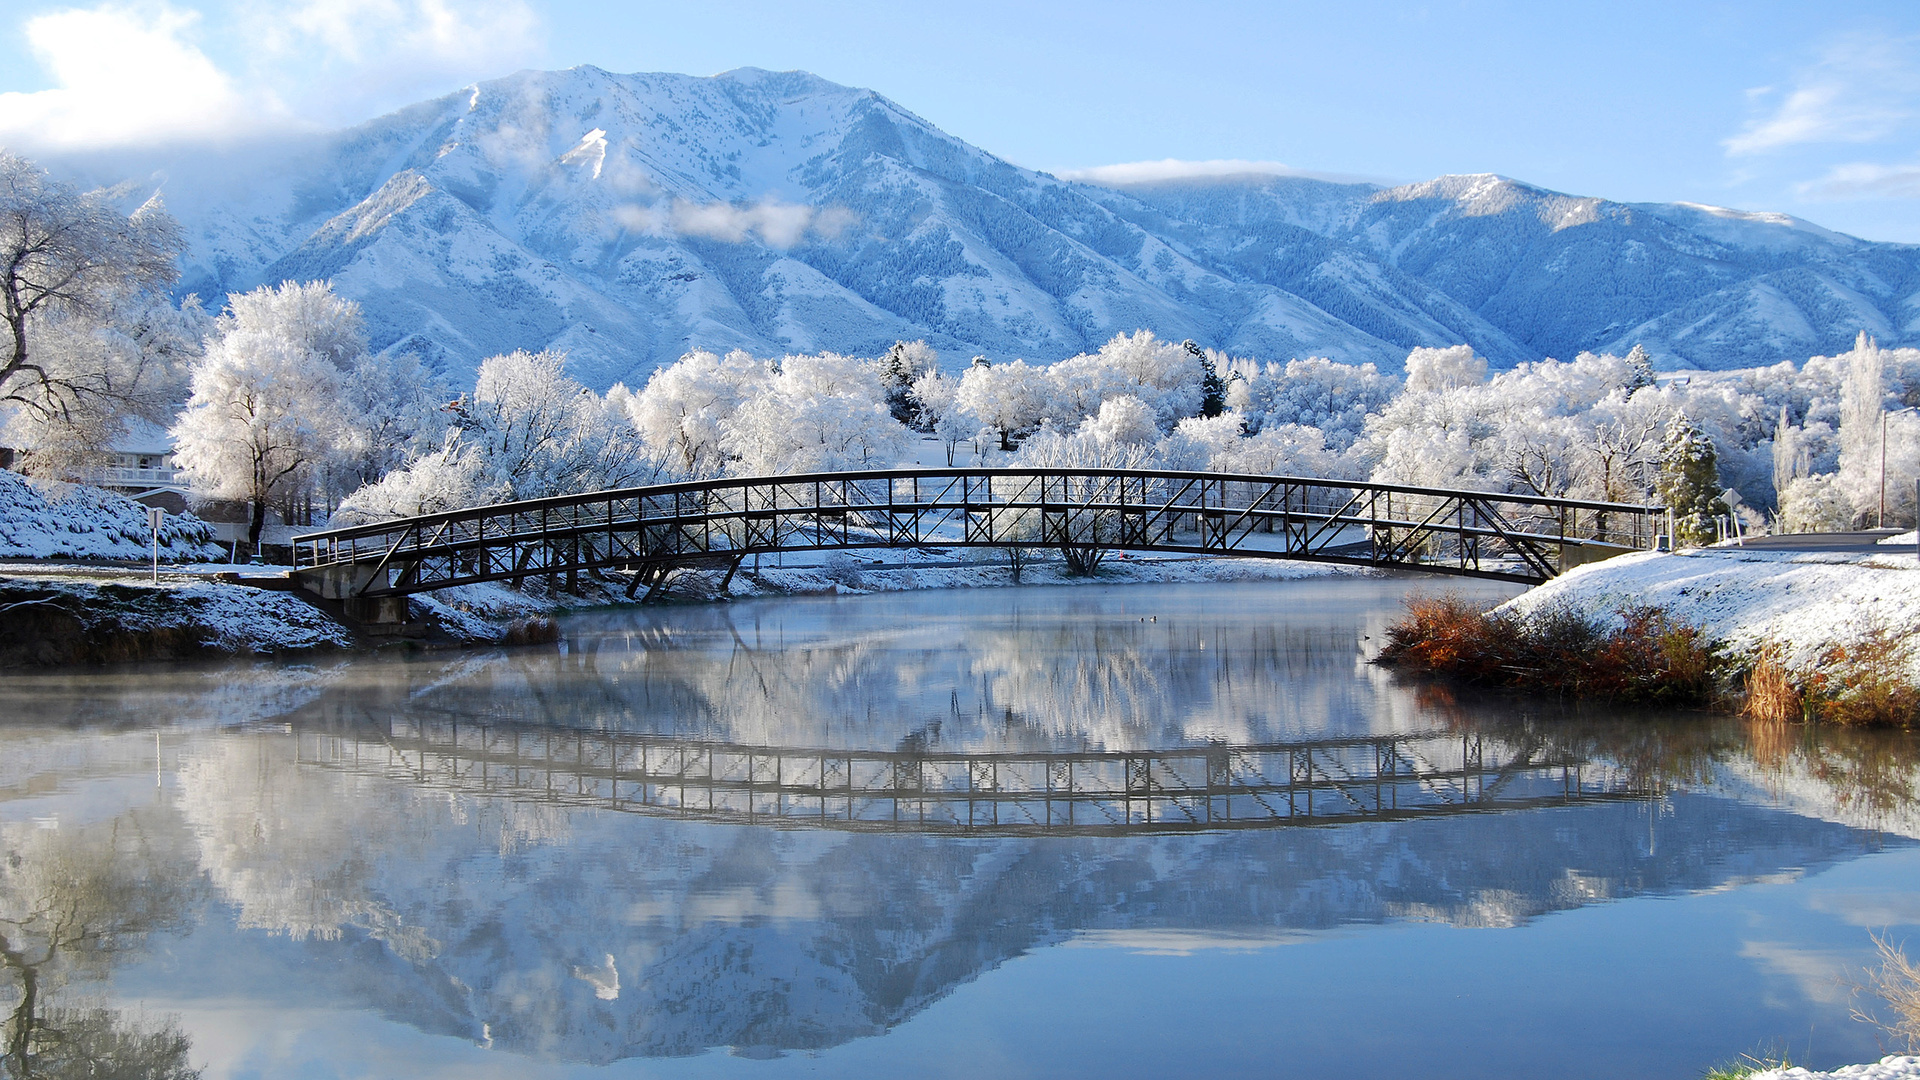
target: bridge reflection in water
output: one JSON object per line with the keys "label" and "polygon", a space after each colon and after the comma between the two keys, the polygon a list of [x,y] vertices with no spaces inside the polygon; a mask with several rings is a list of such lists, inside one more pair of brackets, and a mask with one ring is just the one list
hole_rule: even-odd
{"label": "bridge reflection in water", "polygon": [[380,732],[299,732],[302,762],[386,777],[421,787],[667,817],[798,828],[970,835],[1114,835],[1383,821],[1638,798],[1649,794],[1622,769],[1533,743],[1511,743],[1472,733],[1425,732],[1250,745],[1209,745],[1153,751],[1007,752],[848,751],[757,746],[670,736],[576,731],[558,728],[399,719]]}

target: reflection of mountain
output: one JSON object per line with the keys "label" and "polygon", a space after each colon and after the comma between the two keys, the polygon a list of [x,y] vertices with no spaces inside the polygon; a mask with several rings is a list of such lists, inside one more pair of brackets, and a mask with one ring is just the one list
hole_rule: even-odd
{"label": "reflection of mountain", "polygon": [[239,926],[305,936],[333,964],[376,966],[383,1008],[426,1029],[487,1031],[498,1047],[597,1062],[633,1055],[685,1054],[718,1044],[763,1051],[827,1046],[885,1029],[1008,958],[1068,938],[1142,947],[1276,944],[1302,933],[1403,917],[1500,927],[1598,900],[1704,889],[1817,869],[1877,848],[1873,834],[1705,796],[1328,829],[1145,838],[981,839],[781,831],[669,821],[450,796],[402,782],[296,763],[289,736],[263,735],[209,747],[182,771],[182,809],[201,842],[201,865],[239,910]]}

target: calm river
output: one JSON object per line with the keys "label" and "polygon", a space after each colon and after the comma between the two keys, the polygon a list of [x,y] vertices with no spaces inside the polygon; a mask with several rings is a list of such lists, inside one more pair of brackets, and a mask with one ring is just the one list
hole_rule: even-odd
{"label": "calm river", "polygon": [[1760,1050],[1823,1067],[1879,1057],[1876,1029],[1847,1015],[1877,930],[1902,938],[1920,926],[1920,823],[1913,738],[1754,728],[1732,719],[1464,699],[1399,681],[1364,660],[1416,581],[1345,577],[1238,584],[963,590],[624,610],[570,617],[562,647],[0,679],[0,991],[14,1076],[27,1053],[52,1077],[99,1053],[156,1075],[185,1064],[211,1077],[952,1076],[1698,1077],[1706,1066]]}

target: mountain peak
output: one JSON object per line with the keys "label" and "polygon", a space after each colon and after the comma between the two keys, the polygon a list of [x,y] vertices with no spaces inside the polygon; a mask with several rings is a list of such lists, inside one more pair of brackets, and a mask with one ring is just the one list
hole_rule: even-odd
{"label": "mountain peak", "polygon": [[924,339],[947,355],[1057,360],[1138,328],[1270,361],[1315,355],[1397,369],[1412,346],[1469,343],[1497,365],[1645,343],[1664,367],[1732,367],[1844,350],[1863,326],[1889,345],[1920,343],[1904,312],[1920,301],[1920,249],[1862,242],[1789,218],[1686,205],[1629,205],[1563,194],[1494,174],[1451,175],[1392,188],[1258,173],[1100,188],[1024,170],[949,135],[870,90],[842,86],[807,72],[742,68],[711,76],[611,72],[591,66],[508,75],[325,137],[207,164],[180,154],[120,163],[124,173],[154,178],[128,201],[162,189],[192,238],[182,288],[211,297],[285,279],[327,277],[363,307],[376,346],[414,351],[461,379],[485,356],[518,348],[565,348],[584,382],[636,382],[689,349],[879,353],[897,339]]}

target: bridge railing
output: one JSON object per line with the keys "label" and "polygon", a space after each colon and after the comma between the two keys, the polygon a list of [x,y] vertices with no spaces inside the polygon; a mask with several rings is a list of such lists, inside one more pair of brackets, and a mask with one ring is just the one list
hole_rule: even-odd
{"label": "bridge railing", "polygon": [[606,567],[633,567],[785,551],[872,547],[951,546],[1107,547],[1344,561],[1541,580],[1570,565],[1570,552],[1586,547],[1616,550],[1651,547],[1663,509],[1638,505],[1308,478],[1178,471],[1016,468],[899,470],[715,479],[557,497],[466,509],[297,536],[296,557],[301,572],[351,569],[353,596],[396,595],[455,584]]}

